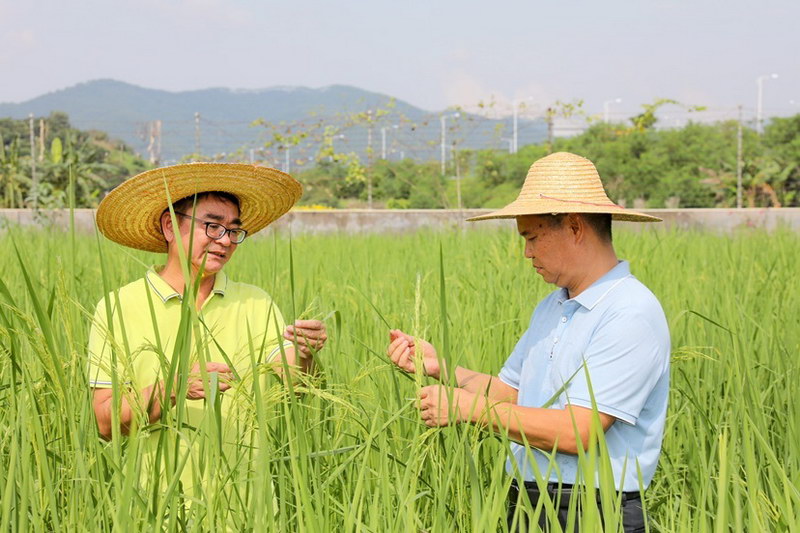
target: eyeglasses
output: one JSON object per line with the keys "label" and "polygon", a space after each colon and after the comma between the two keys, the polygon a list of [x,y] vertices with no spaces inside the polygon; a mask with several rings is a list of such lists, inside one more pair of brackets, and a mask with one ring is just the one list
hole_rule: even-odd
{"label": "eyeglasses", "polygon": [[218,223],[204,221],[187,214],[175,211],[175,214],[194,220],[205,225],[205,232],[208,237],[215,240],[222,239],[227,234],[228,234],[232,243],[239,244],[244,240],[247,235],[247,231],[243,229],[239,228],[230,229]]}

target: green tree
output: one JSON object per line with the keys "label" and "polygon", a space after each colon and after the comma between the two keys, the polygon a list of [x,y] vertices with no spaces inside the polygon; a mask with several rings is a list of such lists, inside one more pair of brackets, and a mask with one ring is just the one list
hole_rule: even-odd
{"label": "green tree", "polygon": [[773,118],[768,124],[764,131],[763,142],[765,149],[765,154],[769,162],[769,182],[774,191],[779,203],[786,206],[800,206],[800,113],[791,117],[783,118]]}
{"label": "green tree", "polygon": [[8,146],[5,145],[2,135],[0,135],[0,198],[2,207],[7,208],[18,208],[23,206],[25,193],[30,184],[30,180],[22,172],[18,137],[13,139]]}

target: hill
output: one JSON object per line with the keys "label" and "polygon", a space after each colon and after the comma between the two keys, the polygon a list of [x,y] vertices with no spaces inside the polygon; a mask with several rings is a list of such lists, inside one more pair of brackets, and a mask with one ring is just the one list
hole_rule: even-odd
{"label": "hill", "polygon": [[[144,155],[148,154],[153,121],[161,120],[160,151],[162,162],[172,162],[194,152],[197,144],[205,157],[238,152],[240,158],[247,158],[249,149],[261,147],[268,137],[265,128],[252,125],[258,118],[273,124],[286,123],[300,129],[313,122],[323,121],[334,125],[342,123],[342,116],[371,109],[386,108],[392,102],[391,112],[383,118],[381,124],[388,129],[387,157],[438,158],[440,131],[439,114],[424,110],[390,96],[343,85],[335,85],[315,89],[303,87],[277,87],[255,90],[220,88],[175,92],[145,88],[118,81],[105,79],[91,81],[42,95],[25,102],[0,104],[0,117],[23,119],[31,113],[38,117],[57,111],[66,112],[76,128],[102,130],[122,140]],[[450,131],[452,138],[459,136],[461,147],[480,148],[508,146],[502,139],[510,136],[510,120],[494,120],[465,114],[459,119],[460,131]],[[353,128],[345,132],[342,141],[347,149],[363,155],[367,145],[366,128]],[[520,121],[520,145],[537,142],[544,137],[545,125],[537,121]],[[374,152],[380,154],[383,140],[378,127],[372,131]],[[314,146],[306,146],[306,152],[311,155]],[[199,121],[195,121],[195,113],[199,113]]]}

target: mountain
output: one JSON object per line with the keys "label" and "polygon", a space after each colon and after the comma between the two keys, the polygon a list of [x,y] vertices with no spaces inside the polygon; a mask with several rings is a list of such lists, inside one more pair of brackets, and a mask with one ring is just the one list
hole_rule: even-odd
{"label": "mountain", "polygon": [[[114,80],[103,79],[88,82],[42,95],[22,103],[0,103],[0,117],[25,118],[31,113],[38,118],[54,111],[65,111],[76,128],[102,130],[125,142],[146,157],[149,149],[156,152],[159,148],[150,135],[153,121],[161,120],[160,142],[160,153],[162,162],[174,162],[195,151],[196,143],[205,156],[238,153],[238,158],[247,158],[269,138],[266,128],[252,125],[258,118],[274,125],[280,123],[292,124],[294,134],[321,120],[334,125],[341,125],[344,115],[374,109],[384,109],[392,102],[391,112],[373,129],[372,142],[375,157],[380,157],[385,137],[387,157],[438,158],[441,129],[439,114],[429,112],[389,96],[343,85],[334,85],[316,89],[301,87],[277,87],[255,90],[219,88],[174,92],[145,88]],[[502,137],[511,137],[510,120],[492,120],[463,113],[457,120],[451,117],[447,124],[449,139],[459,139],[461,148],[508,147]],[[364,126],[343,130],[344,137],[336,140],[336,151],[353,151],[362,155],[366,152],[368,133]],[[546,127],[539,121],[520,121],[520,145],[541,141]],[[310,157],[317,148],[310,140],[294,148],[293,159]],[[276,164],[283,161],[283,154],[273,148],[269,155]]]}

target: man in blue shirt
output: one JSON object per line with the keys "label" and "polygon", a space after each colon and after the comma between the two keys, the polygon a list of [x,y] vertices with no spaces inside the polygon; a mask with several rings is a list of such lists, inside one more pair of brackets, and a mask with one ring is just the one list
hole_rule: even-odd
{"label": "man in blue shirt", "polygon": [[[427,375],[443,381],[453,379],[458,386],[449,391],[445,385],[426,386],[419,392],[421,417],[430,427],[462,422],[481,423],[514,439],[507,469],[512,476],[518,471],[525,483],[523,489],[513,480],[509,502],[509,528],[524,522],[515,509],[520,493],[527,494],[534,508],[545,489],[554,503],[561,527],[566,528],[569,500],[574,484],[598,485],[597,472],[580,472],[579,452],[588,448],[593,428],[602,427],[615,485],[622,503],[620,518],[626,531],[644,531],[639,475],[645,489],[652,479],[660,453],[668,398],[670,341],[666,318],[656,297],[630,273],[628,262],[618,260],[611,240],[611,220],[658,221],[655,217],[622,209],[608,199],[594,165],[586,159],[569,153],[556,153],[539,160],[531,167],[518,199],[499,211],[471,219],[515,218],[520,235],[525,239],[525,256],[544,280],[559,287],[536,307],[529,326],[496,378],[460,367],[448,368],[430,344],[393,329],[390,333],[389,357],[403,370],[414,372],[416,351],[422,351],[422,367]],[[548,519],[543,511],[538,526],[548,531]]]}

